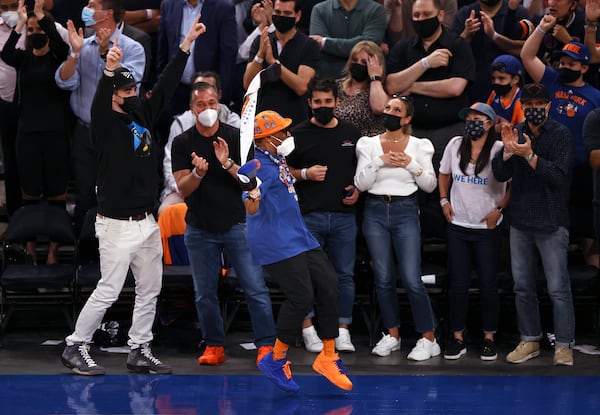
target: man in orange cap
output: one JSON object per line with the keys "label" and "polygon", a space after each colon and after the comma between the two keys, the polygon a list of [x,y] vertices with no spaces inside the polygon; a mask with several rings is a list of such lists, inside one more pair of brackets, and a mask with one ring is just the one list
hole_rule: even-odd
{"label": "man in orange cap", "polygon": [[293,380],[287,355],[288,345],[293,342],[305,316],[314,305],[320,320],[319,336],[323,339],[324,348],[313,363],[313,369],[324,376],[337,387],[346,390],[352,390],[352,383],[347,376],[347,370],[336,353],[334,340],[338,335],[338,285],[336,272],[318,243],[305,226],[299,207],[294,185],[295,181],[284,158],[294,150],[294,139],[290,135],[288,129],[292,122],[290,118],[283,118],[275,111],[263,111],[256,115],[254,134],[256,159],[249,162],[250,168],[242,167],[238,173],[244,173],[240,183],[249,182],[250,176],[257,175],[258,188],[245,187],[243,198],[247,214],[247,238],[253,260],[264,267],[267,272],[275,278],[286,298],[280,310],[276,326],[276,340],[273,352],[266,355],[257,366],[270,380],[284,391],[296,392],[300,388]]}

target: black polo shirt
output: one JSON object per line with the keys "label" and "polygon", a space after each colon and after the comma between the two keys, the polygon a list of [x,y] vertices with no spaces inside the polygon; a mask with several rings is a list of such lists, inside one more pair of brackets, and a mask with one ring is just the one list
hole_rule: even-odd
{"label": "black polo shirt", "polygon": [[[438,49],[447,49],[451,51],[452,56],[447,67],[430,68],[416,81],[420,82],[441,80],[458,77],[468,80],[469,84],[475,80],[475,61],[469,44],[463,39],[450,34],[444,28],[441,35],[430,47],[428,51],[424,49],[420,38],[416,37],[400,40],[389,53],[387,70],[389,74],[402,71]],[[412,93],[415,107],[415,114],[411,123],[416,127],[431,129],[439,128],[459,122],[458,112],[461,108],[469,106],[468,89],[467,87],[460,96],[449,98],[436,98]]]}

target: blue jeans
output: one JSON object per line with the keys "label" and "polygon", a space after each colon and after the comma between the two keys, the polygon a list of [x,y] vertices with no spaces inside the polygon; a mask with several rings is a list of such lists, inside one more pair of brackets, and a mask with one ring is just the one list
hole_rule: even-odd
{"label": "blue jeans", "polygon": [[253,264],[246,238],[246,224],[236,224],[227,231],[222,233],[209,232],[187,225],[184,237],[185,244],[188,250],[195,292],[195,303],[200,326],[207,345],[214,346],[223,346],[225,341],[224,325],[221,314],[217,290],[221,266],[221,254],[225,252],[236,271],[241,286],[245,294],[254,333],[254,342],[257,347],[265,345],[273,345],[275,338],[275,328],[268,288],[265,283],[261,267]]}
{"label": "blue jeans", "polygon": [[542,331],[537,294],[536,279],[538,272],[538,259],[541,258],[549,296],[553,304],[554,332],[556,336],[556,346],[566,347],[574,345],[575,321],[569,274],[567,267],[567,251],[569,239],[569,232],[564,226],[551,233],[541,233],[533,231],[525,231],[510,226],[510,242],[513,279],[519,330],[523,341],[539,341],[542,337]]}
{"label": "blue jeans", "polygon": [[356,253],[356,242],[357,228],[355,215],[351,213],[333,212],[311,212],[303,215],[306,226],[327,254],[338,276],[339,297],[339,324],[352,324],[353,305],[355,296],[354,269]]}
{"label": "blue jeans", "polygon": [[435,326],[435,321],[428,294],[421,279],[421,250],[418,202],[416,198],[406,198],[390,202],[368,197],[365,204],[363,224],[363,233],[367,243],[372,262],[375,286],[383,321],[386,328],[394,328],[399,326],[399,307],[396,289],[396,275],[394,263],[394,253],[397,260],[403,286],[406,290],[416,328],[421,333],[434,330]]}

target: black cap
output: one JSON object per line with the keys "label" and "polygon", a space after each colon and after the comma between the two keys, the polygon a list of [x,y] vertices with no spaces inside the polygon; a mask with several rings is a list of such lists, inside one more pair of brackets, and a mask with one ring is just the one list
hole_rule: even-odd
{"label": "black cap", "polygon": [[114,70],[113,85],[114,89],[118,89],[127,88],[132,86],[136,84],[135,78],[133,74],[128,68],[121,67]]}
{"label": "black cap", "polygon": [[524,86],[522,90],[521,97],[522,102],[527,100],[538,99],[549,101],[551,100],[549,92],[546,87],[542,84],[538,83],[529,83]]}

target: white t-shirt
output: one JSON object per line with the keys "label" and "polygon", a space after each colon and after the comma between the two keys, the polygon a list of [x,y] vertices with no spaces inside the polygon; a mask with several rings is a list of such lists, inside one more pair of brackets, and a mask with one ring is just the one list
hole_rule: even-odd
{"label": "white t-shirt", "polygon": [[[494,155],[503,148],[502,142],[496,140],[491,149],[489,162],[477,176],[474,176],[475,164],[469,163],[466,169],[467,175],[462,172],[459,166],[459,149],[463,136],[456,136],[446,146],[440,165],[439,173],[451,175],[450,200],[454,214],[452,224],[473,229],[487,229],[487,223],[481,221],[485,216],[498,206],[505,195],[507,184],[496,181],[492,172],[491,161]],[[502,221],[504,215],[500,215],[497,224]]]}

